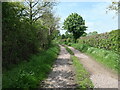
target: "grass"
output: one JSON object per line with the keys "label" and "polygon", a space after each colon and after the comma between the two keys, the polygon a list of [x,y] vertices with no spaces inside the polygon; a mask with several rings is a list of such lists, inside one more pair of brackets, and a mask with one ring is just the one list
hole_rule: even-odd
{"label": "grass", "polygon": [[89,76],[91,76],[89,74],[85,69],[78,59],[77,57],[73,56],[71,56],[71,58],[73,62],[73,64],[75,68],[76,75],[76,79],[78,86],[77,88],[93,88],[94,87],[92,81],[91,81]]}
{"label": "grass", "polygon": [[74,54],[71,49],[70,49],[66,46],[65,45],[66,50],[72,55],[74,55]]}
{"label": "grass", "polygon": [[120,63],[119,60],[119,55],[112,51],[102,49],[91,47],[86,45],[76,44],[72,44],[73,47],[81,51],[82,52],[86,53],[87,54],[93,58],[97,61],[101,63],[106,66],[106,67],[111,69],[116,72],[120,73],[119,65],[118,64]]}
{"label": "grass", "polygon": [[39,53],[36,55],[31,56],[30,60],[28,61],[30,62],[22,62],[18,65],[10,70],[3,72],[3,78],[2,76],[3,80],[2,87],[5,88],[37,88],[40,84],[40,82],[46,78],[51,69],[53,64],[57,57],[59,52],[59,47],[56,45],[53,46],[46,51],[44,51],[41,53]]}
{"label": "grass", "polygon": [[[75,69],[76,77],[76,79],[78,86],[77,88],[93,88],[94,87],[91,80],[89,78],[89,73],[88,73],[80,62],[78,58],[75,56],[71,56],[72,62],[73,60],[73,65]],[[73,54],[72,50],[65,46],[66,50],[72,55],[74,55],[74,52]]]}

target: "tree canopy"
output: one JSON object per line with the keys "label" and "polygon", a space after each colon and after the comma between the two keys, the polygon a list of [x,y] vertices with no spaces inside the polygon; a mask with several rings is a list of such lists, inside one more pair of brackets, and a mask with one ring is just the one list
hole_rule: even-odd
{"label": "tree canopy", "polygon": [[96,35],[99,33],[96,31],[92,31],[94,32],[89,32],[87,35],[87,36]]}
{"label": "tree canopy", "polygon": [[85,25],[85,20],[83,20],[83,19],[80,15],[76,13],[73,13],[71,14],[65,19],[63,28],[67,30],[68,32],[73,33],[73,35],[76,42],[76,39],[80,37],[81,35],[82,37],[83,32],[84,34],[87,27]]}
{"label": "tree canopy", "polygon": [[[59,20],[52,11],[52,7],[56,4],[52,2],[44,2],[40,0],[36,0],[35,2],[30,2],[30,0],[27,0],[23,2],[3,2],[2,5],[2,33],[3,41],[2,39],[3,61],[3,67],[7,67],[9,63],[10,64],[16,64],[20,61],[25,60],[27,60],[30,55],[33,54],[34,54],[43,49],[47,49],[51,43],[52,39],[54,39],[57,34],[59,25]],[[47,21],[50,20],[50,22]],[[50,23],[51,22],[53,23]]]}
{"label": "tree canopy", "polygon": [[106,12],[111,11],[115,11],[116,14],[120,13],[120,0],[117,2],[113,1],[111,5],[109,5],[107,9],[108,11]]}

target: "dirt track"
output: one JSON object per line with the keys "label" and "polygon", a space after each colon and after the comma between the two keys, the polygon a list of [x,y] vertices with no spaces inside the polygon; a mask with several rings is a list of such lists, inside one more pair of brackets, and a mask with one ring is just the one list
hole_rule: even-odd
{"label": "dirt track", "polygon": [[96,89],[97,88],[118,88],[118,76],[117,75],[112,73],[107,69],[100,64],[98,63],[90,57],[73,48],[74,47],[68,47],[74,52],[75,56],[77,56],[80,60],[80,61],[84,66],[86,69],[86,70],[90,72],[90,78],[92,81]]}
{"label": "dirt track", "polygon": [[61,51],[59,56],[58,57],[58,58],[55,63],[53,67],[53,69],[51,73],[49,74],[47,79],[43,81],[42,85],[40,85],[44,88],[75,88],[76,86],[75,80],[73,79],[75,79],[74,75],[75,77],[74,71],[72,67],[72,63],[70,59],[70,55],[63,46],[60,45]]}

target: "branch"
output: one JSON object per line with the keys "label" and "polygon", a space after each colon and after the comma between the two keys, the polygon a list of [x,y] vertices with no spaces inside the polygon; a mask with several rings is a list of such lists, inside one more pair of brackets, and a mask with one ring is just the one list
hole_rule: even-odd
{"label": "branch", "polygon": [[26,14],[29,14],[27,10],[24,10]]}
{"label": "branch", "polygon": [[40,9],[38,9],[32,14],[33,16],[33,17],[39,13]]}
{"label": "branch", "polygon": [[38,17],[33,19],[33,21],[37,21],[38,19],[42,17],[42,15]]}
{"label": "branch", "polygon": [[32,7],[32,8],[36,5],[37,5],[39,1],[37,1]]}
{"label": "branch", "polygon": [[25,0],[28,5],[30,4],[30,1],[26,0]]}
{"label": "branch", "polygon": [[[47,5],[51,3],[49,2],[45,2],[45,4],[36,10],[32,15],[35,15],[33,17],[38,14],[41,9],[42,11],[42,8],[47,6]],[[34,3],[34,5],[35,5],[35,4]]]}

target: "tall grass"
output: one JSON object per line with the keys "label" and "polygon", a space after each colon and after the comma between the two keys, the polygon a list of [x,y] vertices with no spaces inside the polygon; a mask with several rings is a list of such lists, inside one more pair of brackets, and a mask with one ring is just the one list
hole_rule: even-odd
{"label": "tall grass", "polygon": [[46,51],[41,52],[43,53],[38,53],[37,55],[33,55],[30,59],[29,62],[22,62],[17,66],[10,70],[3,72],[3,80],[2,87],[5,88],[36,88],[40,85],[41,81],[45,79],[47,76],[47,75],[51,69],[53,64],[53,63],[57,57],[57,56],[59,52],[59,47],[56,45],[53,46]]}
{"label": "tall grass", "polygon": [[117,72],[120,73],[119,64],[120,66],[119,55],[112,51],[102,49],[91,47],[87,45],[81,44],[77,43],[79,44],[72,44],[73,47],[81,51],[82,52],[83,52],[89,55],[99,62],[103,64],[107,67],[112,69]]}

